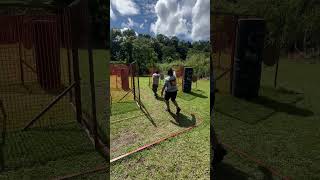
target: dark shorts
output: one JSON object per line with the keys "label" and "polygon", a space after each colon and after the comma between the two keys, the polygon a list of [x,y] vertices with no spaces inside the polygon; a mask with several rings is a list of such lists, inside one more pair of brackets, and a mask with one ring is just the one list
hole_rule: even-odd
{"label": "dark shorts", "polygon": [[166,101],[170,100],[171,99],[173,101],[175,101],[177,95],[177,91],[173,92],[165,92],[165,97],[164,97]]}
{"label": "dark shorts", "polygon": [[153,90],[157,90],[158,86],[157,84],[153,84],[152,87]]}

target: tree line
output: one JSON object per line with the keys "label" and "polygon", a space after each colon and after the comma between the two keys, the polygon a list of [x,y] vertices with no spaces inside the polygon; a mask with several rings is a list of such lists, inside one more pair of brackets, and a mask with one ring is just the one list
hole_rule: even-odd
{"label": "tree line", "polygon": [[221,12],[241,15],[241,14],[257,16],[265,19],[267,23],[268,34],[267,35],[267,43],[275,44],[281,48],[282,52],[290,54],[291,53],[297,53],[301,54],[305,57],[320,57],[320,1],[318,0],[219,0],[212,4],[211,10],[215,12]]}
{"label": "tree line", "polygon": [[159,69],[163,69],[159,67],[167,67],[170,65],[192,65],[195,69],[199,69],[193,61],[198,61],[201,65],[200,61],[207,62],[207,66],[202,68],[204,70],[198,70],[199,76],[206,76],[207,72],[205,68],[209,70],[209,60],[211,47],[209,41],[200,41],[192,42],[181,40],[175,36],[169,37],[162,34],[159,34],[154,37],[148,34],[138,34],[133,30],[129,29],[125,30],[115,29],[111,29],[111,60],[118,62],[130,63],[136,61],[139,65],[139,69],[141,74],[147,74],[151,67],[158,67]]}

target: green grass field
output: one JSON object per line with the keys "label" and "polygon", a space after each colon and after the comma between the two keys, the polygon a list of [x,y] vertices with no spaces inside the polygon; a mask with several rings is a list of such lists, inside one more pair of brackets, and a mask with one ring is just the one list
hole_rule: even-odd
{"label": "green grass field", "polygon": [[5,147],[10,148],[5,155],[7,157],[5,162],[8,169],[1,173],[0,174],[0,179],[45,179],[63,176],[88,170],[100,165],[106,164],[105,160],[95,150],[87,136],[82,129],[77,126],[77,124],[71,124],[66,126],[47,129],[31,130],[31,132],[10,134],[7,140],[9,141],[7,146]]}
{"label": "green grass field", "polygon": [[[111,150],[115,149],[110,155],[114,157],[134,149],[147,143],[149,143],[197,123],[199,126],[188,132],[166,141],[150,149],[139,152],[121,160],[114,162],[111,166],[110,171],[112,179],[148,179],[152,177],[154,179],[209,179],[210,166],[209,161],[210,156],[209,141],[209,81],[205,80],[198,81],[198,88],[193,90],[193,93],[187,94],[179,92],[177,100],[182,108],[181,115],[178,119],[178,122],[166,111],[164,102],[154,98],[151,89],[148,85],[148,78],[140,78],[141,95],[142,101],[152,119],[148,118],[144,115],[134,118],[122,121],[121,118],[130,117],[141,114],[141,112],[134,103],[123,106],[112,107],[113,116],[111,118]],[[191,113],[195,113],[195,118],[192,118]],[[123,111],[119,110],[121,107],[126,110]],[[174,106],[171,111],[175,112]],[[114,123],[112,121],[119,121]]]}
{"label": "green grass field", "polygon": [[[217,94],[216,112],[214,121],[216,131],[222,141],[243,151],[255,158],[261,160],[267,165],[277,169],[282,175],[291,177],[294,179],[320,179],[320,158],[319,160],[320,138],[319,130],[320,124],[320,109],[319,102],[320,76],[316,76],[319,72],[320,66],[319,62],[315,64],[305,63],[302,61],[290,61],[286,59],[281,59],[279,66],[278,86],[277,90],[273,88],[273,68],[264,68],[261,85],[260,98],[250,102],[238,99],[227,95]],[[217,179],[224,177],[228,173],[228,177],[232,179],[271,179],[272,175],[265,169],[241,157],[236,153],[229,149],[229,153],[222,164],[218,166],[217,173]]]}
{"label": "green grass field", "polygon": [[[151,143],[159,139],[197,124],[198,125],[202,123],[200,117],[192,106],[185,106],[179,116],[165,112],[164,101],[155,99],[152,92],[151,88],[147,86],[148,82],[148,78],[140,78],[140,88],[141,100],[146,109],[146,111],[149,115],[144,114],[133,100],[133,96],[131,95],[131,100],[126,97],[126,101],[114,102],[112,106],[111,127],[110,125],[111,135],[111,158],[114,158],[139,147],[143,145]],[[179,98],[183,99],[187,99],[186,102],[192,103],[190,96],[194,96],[196,98],[195,92],[199,92],[201,90],[195,90],[193,94],[179,93]],[[202,100],[208,99],[208,96],[203,96]],[[174,113],[175,109],[172,104],[171,108]]]}

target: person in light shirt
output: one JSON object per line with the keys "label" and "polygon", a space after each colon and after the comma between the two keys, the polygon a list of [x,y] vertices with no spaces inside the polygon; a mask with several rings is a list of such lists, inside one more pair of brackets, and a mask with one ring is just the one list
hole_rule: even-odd
{"label": "person in light shirt", "polygon": [[168,71],[168,77],[165,78],[165,82],[161,92],[161,96],[163,96],[163,92],[165,91],[165,95],[164,97],[166,105],[167,106],[166,111],[171,112],[170,107],[169,101],[171,98],[172,103],[176,106],[176,114],[180,114],[178,113],[182,110],[181,109],[178,104],[176,100],[178,90],[177,86],[177,82],[176,77],[174,74],[174,71],[170,68]]}
{"label": "person in light shirt", "polygon": [[158,98],[157,90],[158,90],[160,76],[159,71],[156,71],[152,76],[153,81],[152,88],[152,89],[154,93],[155,98]]}

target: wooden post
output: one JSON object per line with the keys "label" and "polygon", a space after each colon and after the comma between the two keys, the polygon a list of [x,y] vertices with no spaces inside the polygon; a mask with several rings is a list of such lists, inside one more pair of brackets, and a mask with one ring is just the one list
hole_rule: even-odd
{"label": "wooden post", "polygon": [[91,46],[90,44],[88,49],[89,59],[89,68],[90,76],[91,94],[91,102],[92,112],[93,130],[93,136],[96,149],[98,144],[98,138],[97,140],[98,135],[97,128],[98,125],[96,113],[96,107],[95,90],[94,72],[93,65],[93,55],[92,51]]}
{"label": "wooden post", "polygon": [[[65,15],[65,17],[62,17],[63,25],[64,31],[63,29],[64,35],[64,41],[66,48],[67,52],[68,66],[68,70],[69,84],[73,83],[72,82],[72,77],[71,72],[72,74],[71,62],[70,51],[71,43],[70,22],[70,12],[66,10],[63,11],[63,12]],[[72,91],[70,91],[69,96],[69,101],[72,102],[72,99],[73,95]]]}
{"label": "wooden post", "polygon": [[24,85],[24,74],[22,60],[23,62],[22,57],[22,45],[21,47],[22,39],[22,32],[23,20],[22,22],[21,17],[19,17],[15,20],[17,20],[17,24],[16,29],[18,34],[19,48],[19,60],[20,72],[20,76],[21,84]]}
{"label": "wooden post", "polygon": [[138,87],[139,95],[138,93],[139,102],[138,100],[139,104],[141,110],[141,100],[140,93],[140,89],[139,76],[138,77]]}
{"label": "wooden post", "polygon": [[235,50],[237,34],[238,20],[239,17],[237,16],[232,17],[234,18],[233,35],[231,43],[232,42],[231,46],[232,45],[231,59],[231,63],[230,67],[231,65],[230,76],[230,93],[232,93],[233,83],[234,67]]}
{"label": "wooden post", "polygon": [[76,116],[78,123],[82,124],[82,115],[81,94],[80,81],[79,66],[79,62],[78,49],[76,48],[72,48],[73,65],[74,81],[76,83],[75,86],[75,96]]}
{"label": "wooden post", "polygon": [[135,70],[133,70],[132,75],[133,91],[134,99],[135,101],[136,99],[136,93],[135,80]]}
{"label": "wooden post", "polygon": [[275,75],[274,80],[274,88],[278,87],[277,86],[277,80],[278,72],[279,60],[281,59],[278,59],[276,65]]}
{"label": "wooden post", "polygon": [[278,40],[276,43],[276,47],[275,49],[277,53],[273,53],[276,54],[276,67],[274,81],[274,88],[278,87],[277,86],[278,72],[280,57],[281,51],[280,47],[281,49],[281,46],[279,42]]}

